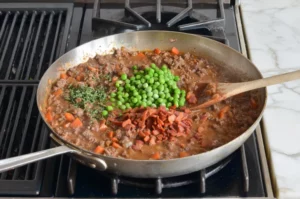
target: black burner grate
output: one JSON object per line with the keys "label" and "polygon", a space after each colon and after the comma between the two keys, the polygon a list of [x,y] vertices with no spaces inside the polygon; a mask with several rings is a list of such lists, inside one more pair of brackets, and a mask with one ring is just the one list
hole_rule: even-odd
{"label": "black burner grate", "polygon": [[[217,9],[217,14],[216,18],[210,18],[200,12],[193,9],[196,3],[191,0],[181,1],[186,3],[186,7],[178,7],[178,5],[174,6],[171,4],[163,4],[161,0],[157,0],[154,2],[146,2],[141,5],[133,5],[130,0],[125,0],[124,10],[125,10],[124,16],[117,18],[114,16],[111,18],[103,18],[100,14],[101,4],[99,0],[95,0],[94,5],[94,9],[92,23],[92,29],[96,30],[104,25],[112,25],[116,27],[134,30],[138,30],[157,29],[157,24],[162,24],[162,13],[164,13],[164,19],[166,15],[175,14],[174,16],[168,19],[165,23],[164,29],[172,29],[181,31],[185,31],[199,29],[225,29],[225,16],[224,9],[223,0],[217,0],[210,5],[212,9]],[[150,21],[148,19],[152,12],[155,16],[155,20]],[[187,18],[191,19],[185,22],[186,21],[183,20]],[[159,26],[161,30],[162,26]]]}
{"label": "black burner grate", "polygon": [[[0,80],[39,80],[44,72],[57,57],[65,52],[71,17],[72,16],[69,4],[61,4],[61,7],[56,5],[55,8],[43,9],[39,9],[39,4],[26,4],[26,8],[20,10],[20,5],[17,5],[19,9],[13,9],[14,4],[0,4],[0,11]],[[47,5],[41,3],[41,7],[47,8]],[[34,7],[31,9],[27,7]]]}
{"label": "black burner grate", "polygon": [[[48,135],[48,130],[42,120],[36,105],[36,94],[38,82],[42,75],[54,60],[66,51],[68,36],[73,9],[73,4],[46,4],[34,3],[18,4],[10,3],[0,4],[0,116],[1,120],[0,127],[0,159],[3,159],[42,150],[46,148],[49,142]],[[42,182],[43,170],[43,162],[38,162],[6,172],[0,173],[0,193],[9,195],[13,193],[14,195],[18,194],[35,195],[39,194]]]}

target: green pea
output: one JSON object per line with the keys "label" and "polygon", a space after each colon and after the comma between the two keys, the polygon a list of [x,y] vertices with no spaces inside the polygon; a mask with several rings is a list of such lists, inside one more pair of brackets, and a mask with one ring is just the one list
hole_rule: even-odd
{"label": "green pea", "polygon": [[130,90],[132,91],[136,90],[135,86],[130,86]]}
{"label": "green pea", "polygon": [[156,68],[157,67],[155,63],[151,63],[150,65],[152,68]]}
{"label": "green pea", "polygon": [[173,102],[174,98],[172,96],[168,98],[168,100]]}
{"label": "green pea", "polygon": [[174,91],[174,93],[179,95],[180,93],[180,89],[176,88]]}
{"label": "green pea", "polygon": [[162,102],[161,104],[160,102],[160,106],[162,106],[166,107],[166,104]]}
{"label": "green pea", "polygon": [[145,79],[149,80],[151,78],[150,75],[147,75],[146,74]]}
{"label": "green pea", "polygon": [[130,80],[128,78],[127,80],[126,78],[125,83],[130,84]]}
{"label": "green pea", "polygon": [[126,74],[122,74],[121,77],[122,80],[126,80],[127,79],[127,75]]}
{"label": "green pea", "polygon": [[118,91],[123,91],[124,89],[124,87],[118,87]]}
{"label": "green pea", "polygon": [[164,86],[163,85],[159,85],[158,90],[160,91],[164,91]]}
{"label": "green pea", "polygon": [[147,107],[147,106],[146,102],[142,102],[141,105],[143,107]]}
{"label": "green pea", "polygon": [[158,94],[158,90],[154,89],[156,90],[153,90],[154,95],[155,94]]}
{"label": "green pea", "polygon": [[136,78],[135,77],[131,77],[130,80],[131,82],[135,81]]}
{"label": "green pea", "polygon": [[107,106],[107,110],[110,111],[114,110],[113,109],[113,107],[111,106]]}
{"label": "green pea", "polygon": [[142,83],[141,80],[137,80],[136,83],[136,85],[140,85]]}
{"label": "green pea", "polygon": [[146,84],[145,82],[143,85],[144,88],[147,88],[148,86],[147,82]]}
{"label": "green pea", "polygon": [[178,101],[174,101],[174,105],[177,107],[179,107],[179,105]]}
{"label": "green pea", "polygon": [[147,95],[145,94],[143,94],[142,97],[143,99],[147,99]]}
{"label": "green pea", "polygon": [[179,76],[175,76],[174,79],[175,81],[179,81],[180,77],[179,79]]}
{"label": "green pea", "polygon": [[131,105],[128,103],[125,104],[125,105],[127,109],[131,108]]}
{"label": "green pea", "polygon": [[124,95],[125,98],[128,98],[129,96],[128,92],[127,94],[126,92]]}
{"label": "green pea", "polygon": [[132,101],[133,103],[137,103],[138,101],[138,99],[137,98],[133,98]]}
{"label": "green pea", "polygon": [[122,105],[122,102],[121,101],[117,101],[117,105],[120,106]]}
{"label": "green pea", "polygon": [[148,82],[151,84],[155,83],[154,82],[154,78],[150,78]]}
{"label": "green pea", "polygon": [[171,101],[170,103],[169,101],[167,104],[167,107],[171,107],[172,105]]}
{"label": "green pea", "polygon": [[142,98],[143,97],[139,95],[137,96],[136,96],[139,102]]}
{"label": "green pea", "polygon": [[103,116],[107,116],[108,115],[108,111],[104,110],[103,109],[102,114]]}
{"label": "green pea", "polygon": [[157,107],[156,104],[152,104],[151,107],[156,108]]}
{"label": "green pea", "polygon": [[150,91],[147,93],[148,97],[152,97],[153,95],[153,93],[154,92]]}
{"label": "green pea", "polygon": [[155,71],[153,70],[155,69],[150,68],[149,70],[149,74],[152,74],[153,75]]}
{"label": "green pea", "polygon": [[185,102],[185,99],[180,99],[179,102],[179,106],[184,106]]}
{"label": "green pea", "polygon": [[132,68],[135,70],[137,70],[137,66],[135,64]]}
{"label": "green pea", "polygon": [[122,94],[118,94],[117,98],[119,99],[123,98]]}
{"label": "green pea", "polygon": [[111,98],[110,101],[115,102],[117,100],[115,98]]}
{"label": "green pea", "polygon": [[170,93],[166,91],[165,90],[166,95],[165,93],[165,98],[168,99],[171,97]]}
{"label": "green pea", "polygon": [[133,93],[134,96],[138,96],[140,94],[135,90]]}
{"label": "green pea", "polygon": [[163,93],[161,93],[159,94],[160,98],[165,98],[165,94]]}
{"label": "green pea", "polygon": [[151,92],[152,90],[152,86],[151,88],[150,86],[146,88],[147,93],[148,92]]}
{"label": "green pea", "polygon": [[158,99],[159,97],[159,96],[156,92],[153,96],[153,98]]}
{"label": "green pea", "polygon": [[165,64],[163,64],[161,68],[164,69],[168,69],[167,65]]}
{"label": "green pea", "polygon": [[162,85],[163,84],[165,83],[165,79],[164,78],[160,78],[159,81]]}
{"label": "green pea", "polygon": [[137,79],[137,80],[141,78],[141,76],[139,74],[134,77]]}
{"label": "green pea", "polygon": [[146,82],[146,79],[141,79],[141,82],[142,84]]}
{"label": "green pea", "polygon": [[163,99],[162,98],[158,98],[157,100],[159,103],[163,103]]}
{"label": "green pea", "polygon": [[123,110],[127,109],[126,108],[126,105],[121,105],[120,109],[121,108]]}
{"label": "green pea", "polygon": [[116,97],[116,93],[114,91],[112,94],[111,92],[111,97]]}

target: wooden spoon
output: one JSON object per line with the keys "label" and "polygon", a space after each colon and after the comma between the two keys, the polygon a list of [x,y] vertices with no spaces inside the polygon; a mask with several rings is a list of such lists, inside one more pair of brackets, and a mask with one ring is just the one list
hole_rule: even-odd
{"label": "wooden spoon", "polygon": [[[190,108],[190,110],[194,112],[198,111],[203,108],[205,108],[230,97],[244,92],[264,87],[277,84],[294,80],[299,79],[300,79],[300,70],[292,72],[283,74],[270,77],[251,81],[246,82],[234,83],[215,83],[216,89],[216,91],[212,98],[205,102],[199,105]],[[212,85],[212,83],[207,83],[208,85]]]}

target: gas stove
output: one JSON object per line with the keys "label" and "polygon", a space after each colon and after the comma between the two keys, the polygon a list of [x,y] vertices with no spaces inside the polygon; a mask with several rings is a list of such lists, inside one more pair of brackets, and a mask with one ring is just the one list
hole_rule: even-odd
{"label": "gas stove", "polygon": [[[49,131],[39,115],[35,100],[35,95],[39,81],[43,73],[56,58],[79,45],[97,38],[118,33],[143,30],[163,30],[180,31],[204,36],[226,44],[247,56],[238,2],[225,0],[155,0],[151,1],[133,0],[118,0],[72,1],[68,0],[55,2],[42,0],[30,3],[20,0],[16,3],[0,1],[0,114],[2,119],[0,137],[0,159],[6,158],[41,150],[55,146],[49,138]],[[209,168],[185,175],[170,178],[138,179],[112,175],[83,166],[65,155],[25,166],[11,171],[0,174],[0,197],[7,197],[64,198],[68,197],[79,198],[227,198],[247,197],[252,198],[272,198],[273,194],[263,141],[261,129],[259,125],[255,132],[241,148],[227,158]]]}

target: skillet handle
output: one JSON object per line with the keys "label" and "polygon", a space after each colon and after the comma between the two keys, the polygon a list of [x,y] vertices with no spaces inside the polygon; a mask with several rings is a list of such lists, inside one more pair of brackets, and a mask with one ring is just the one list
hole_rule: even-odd
{"label": "skillet handle", "polygon": [[76,151],[66,146],[59,146],[61,147],[57,147],[45,150],[32,153],[19,156],[18,156],[11,158],[0,160],[0,173],[3,172],[22,166],[30,163],[49,158],[55,156],[67,153],[72,153]]}

